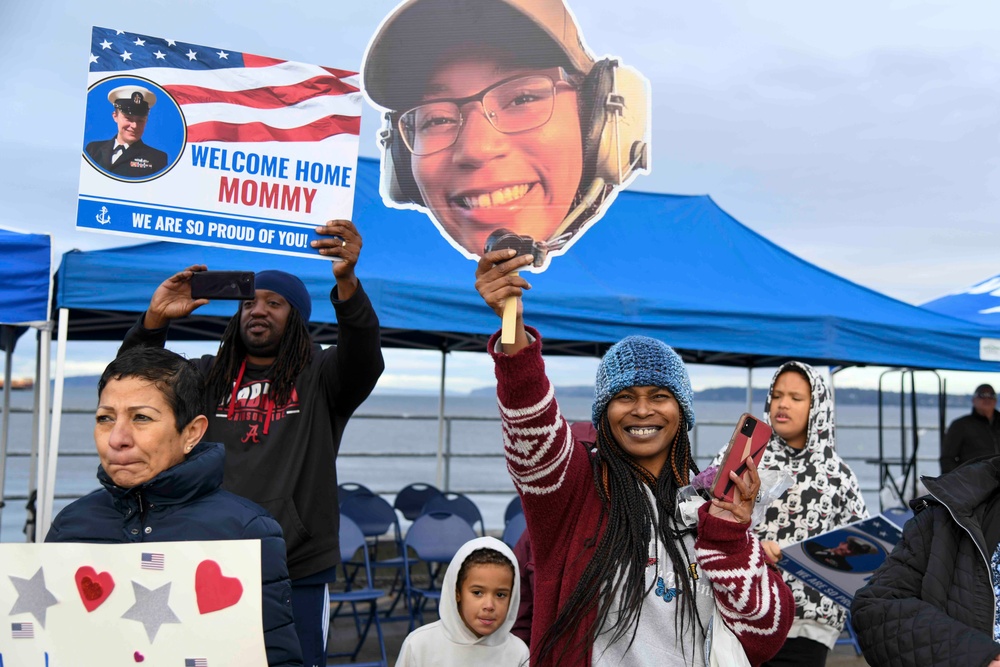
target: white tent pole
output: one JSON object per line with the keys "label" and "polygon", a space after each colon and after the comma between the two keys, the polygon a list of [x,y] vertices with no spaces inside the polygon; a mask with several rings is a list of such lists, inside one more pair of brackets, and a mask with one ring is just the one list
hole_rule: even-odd
{"label": "white tent pole", "polygon": [[61,417],[65,372],[65,362],[68,333],[69,310],[61,307],[58,312],[58,334],[57,345],[56,374],[53,392],[52,415],[52,426],[50,434],[45,485],[44,504],[44,515],[37,525],[37,534],[43,538],[48,531],[52,518],[61,423]]}
{"label": "white tent pole", "polygon": [[49,393],[50,387],[49,382],[50,366],[51,332],[49,327],[42,329],[39,343],[40,349],[40,367],[38,377],[38,382],[41,386],[38,396],[38,412],[37,416],[38,430],[38,450],[36,486],[37,491],[35,517],[35,542],[43,542],[48,524],[43,524],[40,520],[44,514],[45,506],[44,499],[47,493],[45,482],[46,461],[48,454],[49,432]]}
{"label": "white tent pole", "polygon": [[10,411],[10,396],[12,377],[12,356],[15,338],[13,326],[0,326],[0,335],[4,336],[5,350],[5,359],[3,401],[2,432],[0,432],[0,512],[2,512],[3,504],[9,435]]}
{"label": "white tent pole", "polygon": [[36,532],[37,520],[38,499],[36,494],[34,501],[30,499],[37,488],[39,451],[45,447],[40,436],[44,427],[41,422],[44,414],[40,409],[42,387],[48,388],[47,378],[43,384],[41,372],[43,355],[47,360],[49,353],[49,346],[47,341],[43,348],[43,339],[50,340],[48,322],[45,327],[39,328],[36,337],[35,384],[33,394],[31,446],[28,473],[28,496],[29,500],[26,508],[29,514],[26,518],[31,521],[31,528],[25,527],[25,540],[29,542],[34,541]]}
{"label": "white tent pole", "polygon": [[39,329],[36,338],[35,384],[33,392],[32,427],[28,482],[28,495],[37,488],[37,459],[39,454],[40,430],[40,393],[42,389],[41,374],[42,357],[44,352],[42,344],[42,340],[44,329]]}
{"label": "white tent pole", "polygon": [[445,407],[445,384],[447,351],[442,348],[442,356],[440,382],[439,397],[439,432],[438,447],[436,461],[436,480],[435,484],[438,488],[442,488],[444,475],[443,464],[443,455],[445,435],[445,421],[444,417]]}
{"label": "white tent pole", "polygon": [[746,400],[747,404],[746,413],[753,413],[753,399],[752,376],[752,367],[747,367],[747,387]]}

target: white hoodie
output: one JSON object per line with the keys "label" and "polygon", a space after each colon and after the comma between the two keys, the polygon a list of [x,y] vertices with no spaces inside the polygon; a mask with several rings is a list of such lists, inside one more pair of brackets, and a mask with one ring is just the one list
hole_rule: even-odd
{"label": "white hoodie", "polygon": [[[501,541],[491,537],[482,537],[469,541],[461,547],[449,565],[443,580],[440,608],[440,620],[418,628],[408,635],[401,648],[395,667],[519,667],[528,664],[529,650],[523,641],[510,632],[515,622],[520,600],[520,581],[517,560],[510,548]],[[478,638],[463,622],[455,598],[458,572],[467,557],[474,551],[483,548],[489,548],[499,552],[509,559],[514,569],[513,583],[507,617],[497,631]]]}

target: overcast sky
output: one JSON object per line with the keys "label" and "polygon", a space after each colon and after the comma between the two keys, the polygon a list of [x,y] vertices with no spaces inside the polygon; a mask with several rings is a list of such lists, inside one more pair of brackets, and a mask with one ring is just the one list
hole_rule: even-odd
{"label": "overcast sky", "polygon": [[[805,259],[863,285],[911,303],[919,303],[1000,273],[1000,2],[888,2],[717,1],[573,0],[571,4],[592,52],[619,56],[650,79],[653,96],[653,173],[635,180],[634,190],[709,195],[739,221]],[[0,79],[0,226],[52,233],[56,257],[71,248],[92,249],[132,243],[128,238],[74,231],[91,25],[96,25],[238,51],[358,70],[366,43],[395,2],[298,2],[149,0],[130,3],[8,0],[0,5],[0,57],[6,74]],[[433,354],[392,352],[383,385],[434,386],[441,360]],[[484,355],[452,355],[449,359],[450,388],[460,390],[490,382],[491,373]],[[97,372],[114,352],[114,344],[70,344],[70,372]],[[596,360],[557,362],[557,381],[591,382]],[[377,113],[365,108],[361,133],[361,155],[376,157]],[[743,375],[714,369],[694,370],[695,385],[743,382]],[[15,375],[32,373],[33,346],[27,335],[19,345]],[[839,383],[871,385],[871,372],[849,371]],[[953,387],[966,390],[982,377],[959,374]],[[761,371],[755,379],[764,383],[771,374]]]}

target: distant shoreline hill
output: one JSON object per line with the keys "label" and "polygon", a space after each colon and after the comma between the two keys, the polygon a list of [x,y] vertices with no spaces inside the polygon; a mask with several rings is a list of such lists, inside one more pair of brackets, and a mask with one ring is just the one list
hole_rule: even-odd
{"label": "distant shoreline hill", "polygon": [[[867,405],[876,406],[878,402],[878,390],[844,387],[835,390],[835,401],[841,405]],[[746,403],[746,387],[718,387],[695,392],[695,401],[731,402]],[[563,397],[592,398],[594,390],[591,386],[556,386],[555,395]],[[946,404],[950,407],[971,407],[971,397],[963,395],[948,395]],[[933,407],[937,405],[938,398],[936,394],[926,393],[917,393],[917,405],[923,407]],[[887,407],[899,405],[900,397],[899,392],[883,392],[883,405]],[[763,405],[768,390],[754,387],[752,405]],[[495,395],[495,387],[484,387],[472,390],[468,395],[486,397]],[[911,402],[908,393],[905,400],[908,407]]]}
{"label": "distant shoreline hill", "polygon": [[[695,392],[695,401],[705,401],[739,403],[746,403],[746,387],[718,387]],[[878,394],[876,390],[843,387],[836,389],[836,402],[841,405],[877,405]],[[557,396],[567,398],[593,398],[593,386],[556,386],[555,391]],[[96,389],[99,376],[73,376],[65,378],[65,387],[80,387]],[[379,391],[379,395],[437,395],[437,390],[427,390],[385,389]],[[971,395],[948,395],[947,400],[948,407],[971,408]],[[917,405],[924,407],[932,407],[937,405],[937,394],[917,393]],[[489,398],[495,397],[495,387],[479,387],[467,393],[469,397]],[[899,392],[884,392],[883,397],[883,404],[887,407],[899,405]],[[766,395],[766,389],[754,388],[752,402],[754,406],[762,406]],[[905,403],[909,406],[911,397],[907,394]]]}

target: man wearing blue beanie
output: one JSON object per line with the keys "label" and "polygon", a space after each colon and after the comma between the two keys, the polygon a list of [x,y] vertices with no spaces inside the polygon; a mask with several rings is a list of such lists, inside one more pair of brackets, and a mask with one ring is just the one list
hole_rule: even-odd
{"label": "man wearing blue beanie", "polygon": [[[378,319],[355,273],[363,240],[352,222],[337,219],[317,229],[321,239],[312,243],[319,253],[331,258],[335,284],[329,296],[337,315],[338,344],[325,350],[312,342],[307,328],[312,309],[311,295],[300,278],[277,269],[258,272],[255,277],[255,299],[242,301],[223,335],[217,355],[206,355],[196,362],[206,376],[209,424],[204,440],[224,443],[226,451],[223,488],[261,504],[280,522],[283,531],[292,586],[291,604],[306,666],[325,665],[329,607],[327,589],[339,562],[339,513],[336,459],[344,429],[352,413],[368,396],[384,369]],[[198,264],[172,276],[158,286],[145,313],[127,335],[120,351],[139,345],[164,346],[170,321],[184,317],[209,301],[191,298],[190,276],[208,267]]]}

